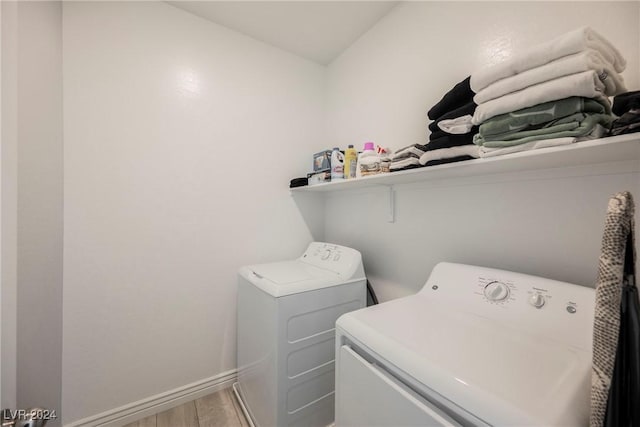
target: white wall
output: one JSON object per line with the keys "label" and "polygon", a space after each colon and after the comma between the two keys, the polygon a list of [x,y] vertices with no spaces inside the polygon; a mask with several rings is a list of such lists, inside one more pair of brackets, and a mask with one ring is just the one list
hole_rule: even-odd
{"label": "white wall", "polygon": [[[356,247],[363,252],[366,271],[383,300],[413,293],[423,285],[435,263],[446,260],[498,267],[590,285],[595,282],[605,209],[608,198],[615,191],[630,189],[640,198],[638,173],[623,173],[605,176],[588,176],[593,171],[577,169],[552,181],[547,173],[494,177],[489,183],[458,180],[426,185],[397,186],[397,222],[392,224],[386,223],[386,192],[341,193],[329,196],[326,205],[326,240]],[[637,41],[639,36],[638,3],[609,2],[603,3],[508,3],[408,2],[398,6],[328,67],[327,138],[340,146],[372,140],[384,146],[395,148],[426,140],[428,120],[425,113],[445,92],[475,69],[498,60],[511,52],[548,39],[583,25],[590,25],[604,35],[621,50],[629,62],[624,75],[630,90],[640,88],[639,60]],[[627,165],[620,172],[638,170]]]}
{"label": "white wall", "polygon": [[[56,1],[38,2],[18,3],[18,118],[18,241],[17,276],[18,280],[17,311],[17,408],[43,407],[56,410],[59,415],[61,409],[62,331],[62,255],[63,198],[62,71],[62,4]],[[53,426],[61,424],[58,419],[49,423]]]}
{"label": "white wall", "polygon": [[[2,290],[2,408],[46,407],[60,412],[61,400],[62,338],[62,51],[61,3],[57,2],[2,2]],[[61,424],[56,420],[49,423],[54,426]]]}
{"label": "white wall", "polygon": [[17,66],[17,2],[3,2],[0,6],[2,11],[2,70],[2,104],[1,179],[1,265],[0,302],[2,306],[0,319],[2,351],[0,356],[1,368],[0,374],[1,382],[1,408],[15,408],[17,400],[16,392],[17,346],[17,227]]}
{"label": "white wall", "polygon": [[288,181],[308,171],[312,149],[322,144],[324,68],[189,14],[162,2],[67,2],[63,8],[64,102],[64,313],[63,398],[64,424],[235,368],[236,271],[240,265],[296,257],[322,230],[322,223],[307,224],[287,192]]}

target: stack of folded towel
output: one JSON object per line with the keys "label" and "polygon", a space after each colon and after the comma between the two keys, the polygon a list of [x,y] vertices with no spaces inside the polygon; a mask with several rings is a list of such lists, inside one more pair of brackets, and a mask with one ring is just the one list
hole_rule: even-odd
{"label": "stack of folded towel", "polygon": [[612,110],[619,118],[613,122],[611,129],[611,135],[617,135],[640,132],[640,90],[619,95],[614,98]]}
{"label": "stack of folded towel", "polygon": [[479,127],[479,133],[473,140],[480,148],[480,157],[486,157],[526,150],[572,143],[580,139],[602,137],[611,124],[611,106],[607,96],[612,96],[626,91],[621,73],[626,68],[626,62],[614,46],[591,28],[581,28],[515,55],[507,60],[474,73],[470,80],[470,87],[476,94],[473,100],[478,104],[471,122]]}
{"label": "stack of folded towel", "polygon": [[474,94],[470,87],[470,77],[467,77],[445,94],[441,100],[428,111],[428,116],[432,121],[428,126],[430,132],[428,144],[415,144],[396,151],[391,158],[390,172],[467,160],[479,157],[479,149],[473,142],[473,137],[479,128],[470,122],[477,105],[473,101]]}
{"label": "stack of folded towel", "polygon": [[487,157],[540,148],[570,144],[578,138],[588,135],[595,137],[601,137],[605,135],[612,120],[611,115],[607,113],[607,107],[593,98],[571,97],[556,101],[552,101],[516,111],[496,116],[480,125],[479,132],[474,138],[474,142],[481,147],[481,157]]}
{"label": "stack of folded towel", "polygon": [[477,106],[473,100],[475,94],[470,88],[470,76],[456,85],[436,104],[428,111],[428,116],[432,121],[428,127],[430,134],[425,153],[420,157],[420,165],[429,166],[471,159],[479,157],[478,149],[473,143],[473,136],[479,129],[470,122]]}
{"label": "stack of folded towel", "polygon": [[426,152],[426,146],[421,144],[414,144],[397,150],[391,157],[390,170],[391,172],[422,167],[419,161],[420,157]]}

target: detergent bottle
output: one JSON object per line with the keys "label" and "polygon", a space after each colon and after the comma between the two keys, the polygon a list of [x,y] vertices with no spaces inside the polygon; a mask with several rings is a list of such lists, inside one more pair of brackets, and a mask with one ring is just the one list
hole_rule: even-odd
{"label": "detergent bottle", "polygon": [[331,182],[345,179],[344,178],[344,158],[338,147],[334,147],[331,156]]}
{"label": "detergent bottle", "polygon": [[362,177],[370,175],[377,174],[381,172],[381,162],[380,157],[374,149],[374,142],[366,142],[364,145],[364,151],[359,155],[358,160],[357,173],[357,177]]}

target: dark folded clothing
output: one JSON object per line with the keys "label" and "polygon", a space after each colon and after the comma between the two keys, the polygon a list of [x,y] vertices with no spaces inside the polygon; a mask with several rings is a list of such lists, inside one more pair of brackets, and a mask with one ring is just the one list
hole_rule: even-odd
{"label": "dark folded clothing", "polygon": [[437,123],[443,120],[454,119],[462,116],[469,115],[473,115],[477,106],[473,101],[464,104],[452,110],[446,111],[440,116],[435,119],[431,120],[435,120],[429,124],[429,130],[433,132],[440,130]]}
{"label": "dark folded clothing", "polygon": [[617,115],[617,116],[621,116],[628,111],[632,109],[636,109],[640,108],[640,91],[634,91],[625,93],[615,96],[612,108],[613,113]]}
{"label": "dark folded clothing", "polygon": [[625,113],[617,120],[613,122],[611,130],[611,135],[619,135],[640,132],[640,108],[636,108],[629,111]]}
{"label": "dark folded clothing", "polygon": [[471,133],[467,134],[458,135],[448,134],[446,136],[429,141],[426,147],[426,151],[431,151],[444,148],[449,148],[464,145],[473,144],[473,138],[474,134]]}
{"label": "dark folded clothing", "polygon": [[436,130],[438,131],[431,131],[431,132],[428,137],[429,141],[452,135],[448,133],[441,130]]}
{"label": "dark folded clothing", "polygon": [[446,113],[459,107],[471,101],[475,94],[470,87],[470,77],[468,77],[454,86],[451,90],[444,95],[442,99],[429,110],[428,116],[432,121],[437,119]]}
{"label": "dark folded clothing", "polygon": [[424,167],[424,166],[418,163],[419,164],[412,164],[401,168],[395,169],[390,169],[390,172],[395,172],[412,169]]}
{"label": "dark folded clothing", "polygon": [[479,129],[479,127],[477,126],[473,126],[469,133],[465,134],[451,134],[444,131],[440,130],[433,132],[431,132],[428,138],[429,140],[430,141],[446,137],[471,135],[472,136],[477,133],[478,133]]}
{"label": "dark folded clothing", "polygon": [[469,160],[473,160],[474,158],[475,157],[467,156],[456,156],[458,157],[449,158],[445,159],[433,160],[426,163],[425,166],[434,166],[444,164],[457,162]]}

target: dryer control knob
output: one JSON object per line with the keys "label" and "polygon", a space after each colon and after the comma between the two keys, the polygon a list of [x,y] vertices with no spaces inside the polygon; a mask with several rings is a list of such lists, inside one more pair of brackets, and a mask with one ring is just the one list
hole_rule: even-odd
{"label": "dryer control knob", "polygon": [[323,260],[327,260],[331,255],[331,251],[329,250],[325,250],[321,258]]}
{"label": "dryer control knob", "polygon": [[500,301],[504,300],[508,297],[510,292],[508,286],[501,282],[495,281],[486,285],[484,289],[484,294],[487,299],[491,301]]}
{"label": "dryer control knob", "polygon": [[545,305],[546,301],[545,296],[539,293],[534,293],[534,294],[530,296],[529,301],[530,304],[536,308],[541,308]]}

